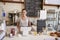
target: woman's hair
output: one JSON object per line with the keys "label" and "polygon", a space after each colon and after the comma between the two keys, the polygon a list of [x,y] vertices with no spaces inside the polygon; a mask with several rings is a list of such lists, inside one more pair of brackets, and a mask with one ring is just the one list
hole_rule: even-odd
{"label": "woman's hair", "polygon": [[22,9],[22,12],[25,10],[27,9]]}

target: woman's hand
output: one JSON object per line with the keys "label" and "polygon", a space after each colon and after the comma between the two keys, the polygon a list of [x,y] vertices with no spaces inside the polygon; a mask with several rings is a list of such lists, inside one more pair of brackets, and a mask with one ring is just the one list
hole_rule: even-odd
{"label": "woman's hand", "polygon": [[17,24],[18,34],[20,31],[20,26],[18,21]]}

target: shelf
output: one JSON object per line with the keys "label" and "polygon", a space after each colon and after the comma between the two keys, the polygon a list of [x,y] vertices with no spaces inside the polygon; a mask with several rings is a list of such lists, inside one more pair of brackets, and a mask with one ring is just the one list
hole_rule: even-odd
{"label": "shelf", "polygon": [[60,6],[60,5],[56,4],[43,4],[46,6]]}
{"label": "shelf", "polygon": [[60,18],[57,19],[60,20]]}
{"label": "shelf", "polygon": [[0,2],[4,2],[13,3],[20,3],[24,4],[24,2],[16,1],[0,1]]}
{"label": "shelf", "polygon": [[59,4],[48,4],[44,2],[43,1],[43,5],[48,6],[60,6]]}
{"label": "shelf", "polygon": [[55,21],[57,19],[55,18],[47,18],[47,21]]}
{"label": "shelf", "polygon": [[60,6],[60,0],[52,0],[54,1],[50,0],[44,0],[43,3],[43,5],[50,6]]}

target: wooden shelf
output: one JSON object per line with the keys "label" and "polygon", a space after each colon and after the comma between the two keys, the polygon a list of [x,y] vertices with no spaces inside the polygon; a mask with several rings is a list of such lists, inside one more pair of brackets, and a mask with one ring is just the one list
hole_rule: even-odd
{"label": "wooden shelf", "polygon": [[43,5],[48,6],[60,6],[59,4],[46,4],[44,1]]}
{"label": "wooden shelf", "polygon": [[55,18],[47,18],[47,21],[55,21],[57,19]]}
{"label": "wooden shelf", "polygon": [[24,2],[16,1],[0,1],[0,2],[4,2],[13,3],[20,3],[24,4]]}
{"label": "wooden shelf", "polygon": [[50,6],[60,6],[60,5],[54,4],[45,4],[43,5]]}

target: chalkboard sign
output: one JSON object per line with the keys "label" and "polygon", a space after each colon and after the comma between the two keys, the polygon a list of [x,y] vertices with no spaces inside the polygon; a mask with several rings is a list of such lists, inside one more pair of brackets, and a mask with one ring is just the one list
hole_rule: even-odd
{"label": "chalkboard sign", "polygon": [[44,20],[37,20],[37,33],[42,32],[43,32],[43,28],[47,27],[46,26],[46,21]]}
{"label": "chalkboard sign", "polygon": [[38,17],[38,11],[42,9],[43,9],[42,4],[43,1],[41,0],[25,0],[25,7],[27,11],[27,16],[32,17]]}

